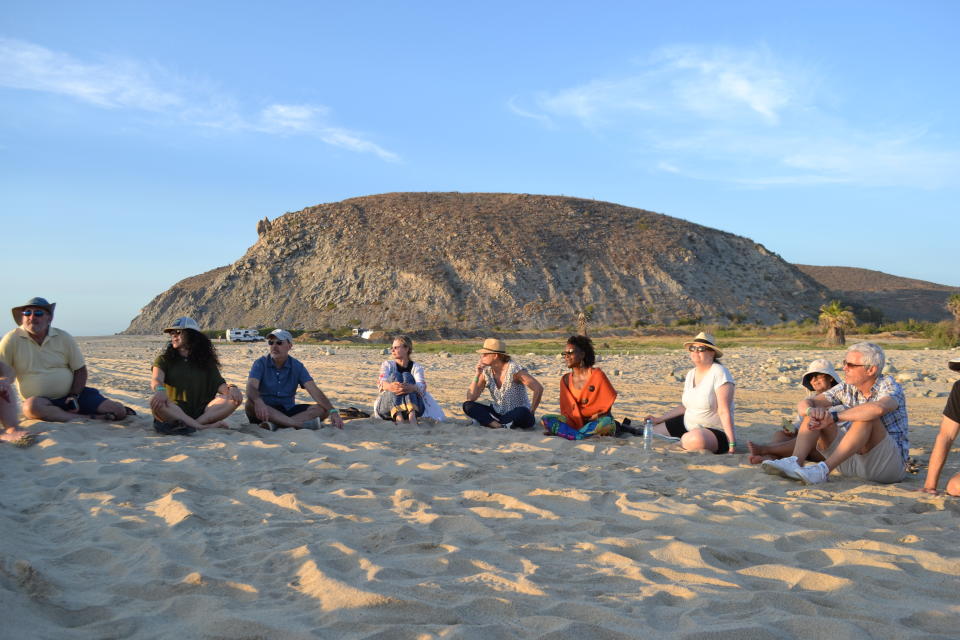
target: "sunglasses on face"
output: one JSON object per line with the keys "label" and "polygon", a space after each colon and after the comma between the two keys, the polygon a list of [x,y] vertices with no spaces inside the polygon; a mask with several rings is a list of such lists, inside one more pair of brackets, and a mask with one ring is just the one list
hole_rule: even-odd
{"label": "sunglasses on face", "polygon": [[171,336],[178,336],[182,335],[182,331],[180,330],[172,330],[168,332]]}
{"label": "sunglasses on face", "polygon": [[266,343],[270,346],[278,345],[282,345],[285,341],[277,340],[271,340]]}
{"label": "sunglasses on face", "polygon": [[566,350],[560,352],[560,355],[565,356],[570,356],[575,355],[576,351],[574,350]]}
{"label": "sunglasses on face", "polygon": [[694,346],[692,345],[688,347],[688,351],[690,352],[694,352],[701,353],[710,350],[709,347],[701,346]]}
{"label": "sunglasses on face", "polygon": [[47,313],[43,310],[34,310],[28,309],[22,311],[22,315],[27,317],[32,316],[38,317],[42,317]]}
{"label": "sunglasses on face", "polygon": [[842,364],[842,368],[846,368],[865,367],[870,366],[872,365],[864,364],[859,364],[851,363],[843,360]]}

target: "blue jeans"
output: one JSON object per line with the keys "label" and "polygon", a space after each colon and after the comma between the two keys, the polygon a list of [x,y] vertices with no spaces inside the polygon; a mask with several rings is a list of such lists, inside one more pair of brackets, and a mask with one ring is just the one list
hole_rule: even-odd
{"label": "blue jeans", "polygon": [[501,424],[512,423],[510,428],[517,429],[529,429],[533,427],[535,422],[534,416],[530,409],[525,407],[518,407],[499,415],[490,405],[469,401],[463,404],[463,412],[474,420],[485,426],[495,421]]}
{"label": "blue jeans", "polygon": [[[404,420],[408,420],[411,414],[419,417],[423,415],[425,409],[423,399],[418,393],[398,395],[390,391],[384,391],[379,396],[376,407],[376,412],[382,419],[394,421],[399,417]],[[405,372],[393,376],[385,382],[399,382],[407,384],[417,384],[411,373]]]}

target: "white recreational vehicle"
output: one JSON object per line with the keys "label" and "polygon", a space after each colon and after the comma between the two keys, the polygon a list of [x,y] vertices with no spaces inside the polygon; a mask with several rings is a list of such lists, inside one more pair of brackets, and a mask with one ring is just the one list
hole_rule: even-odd
{"label": "white recreational vehicle", "polygon": [[225,336],[228,342],[248,342],[263,341],[264,339],[256,329],[241,329],[235,328],[233,329],[228,329]]}

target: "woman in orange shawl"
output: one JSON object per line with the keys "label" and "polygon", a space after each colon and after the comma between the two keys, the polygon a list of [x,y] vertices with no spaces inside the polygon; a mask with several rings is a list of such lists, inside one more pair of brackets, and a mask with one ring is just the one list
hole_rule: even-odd
{"label": "woman in orange shawl", "polygon": [[591,339],[585,336],[570,336],[562,354],[567,365],[572,370],[563,376],[560,383],[560,395],[559,402],[562,415],[550,414],[540,419],[546,435],[558,435],[574,441],[597,435],[615,435],[616,425],[610,413],[612,406],[616,399],[617,393],[603,371],[594,367],[595,354]]}

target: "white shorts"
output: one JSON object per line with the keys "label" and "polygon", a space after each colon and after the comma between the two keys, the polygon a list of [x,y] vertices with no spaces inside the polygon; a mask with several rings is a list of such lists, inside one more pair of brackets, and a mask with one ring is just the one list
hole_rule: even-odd
{"label": "white shorts", "polygon": [[[874,446],[867,454],[855,454],[840,464],[837,469],[843,476],[856,477],[879,483],[893,483],[902,481],[907,473],[901,454],[900,449],[893,438],[888,433],[885,438]],[[839,434],[824,456],[829,457],[837,447],[844,434]]]}

